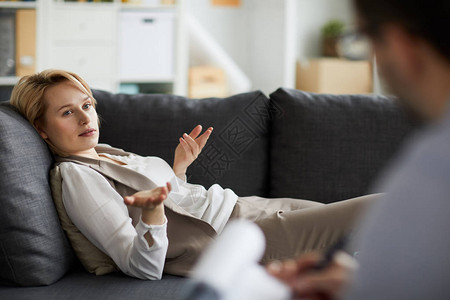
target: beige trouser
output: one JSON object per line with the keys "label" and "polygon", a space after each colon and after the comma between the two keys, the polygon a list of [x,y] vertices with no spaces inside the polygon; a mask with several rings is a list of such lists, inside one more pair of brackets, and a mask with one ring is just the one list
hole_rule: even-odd
{"label": "beige trouser", "polygon": [[284,198],[269,199],[254,196],[250,197],[240,197],[232,213],[230,220],[234,218],[244,218],[255,222],[262,230],[266,238],[266,249],[262,263],[277,259],[284,259],[296,257],[300,254],[314,250],[320,250],[329,247],[338,240],[341,236],[352,233],[358,218],[371,203],[382,195],[374,194],[328,204],[324,204],[312,201]]}

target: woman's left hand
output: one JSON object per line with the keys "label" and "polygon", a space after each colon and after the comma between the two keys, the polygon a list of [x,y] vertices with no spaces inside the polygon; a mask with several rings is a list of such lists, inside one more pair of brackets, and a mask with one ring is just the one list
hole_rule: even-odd
{"label": "woman's left hand", "polygon": [[210,126],[204,133],[200,135],[202,129],[202,125],[197,125],[191,132],[189,135],[185,133],[182,135],[184,136],[179,139],[180,143],[175,150],[175,154],[173,168],[175,174],[180,178],[184,177],[187,169],[198,156],[200,154],[213,130]]}
{"label": "woman's left hand", "polygon": [[126,205],[133,206],[148,210],[152,210],[161,205],[167,197],[171,190],[171,185],[168,181],[165,186],[155,188],[151,190],[146,190],[137,192],[133,195],[124,197],[124,202]]}

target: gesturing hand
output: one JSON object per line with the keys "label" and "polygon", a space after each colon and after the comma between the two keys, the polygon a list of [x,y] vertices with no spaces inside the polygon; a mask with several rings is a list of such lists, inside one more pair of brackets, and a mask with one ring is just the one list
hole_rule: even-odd
{"label": "gesturing hand", "polygon": [[163,187],[158,187],[151,190],[147,190],[138,192],[130,196],[124,197],[124,203],[127,205],[138,207],[149,210],[153,209],[161,204],[167,197],[171,190],[171,186],[169,182]]}
{"label": "gesturing hand", "polygon": [[210,127],[201,135],[202,127],[201,125],[197,125],[191,132],[189,135],[185,133],[179,140],[180,142],[175,151],[174,161],[173,168],[175,174],[179,177],[183,177],[187,169],[198,156],[202,150],[206,143],[214,128]]}

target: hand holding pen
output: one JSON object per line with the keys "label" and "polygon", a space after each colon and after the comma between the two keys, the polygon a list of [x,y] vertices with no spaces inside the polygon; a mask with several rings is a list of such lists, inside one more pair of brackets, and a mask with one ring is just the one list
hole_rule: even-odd
{"label": "hand holding pen", "polygon": [[341,239],[324,254],[317,252],[309,253],[302,256],[297,259],[271,263],[267,267],[268,272],[279,279],[286,284],[291,287],[292,291],[294,297],[309,299],[339,299],[343,291],[352,279],[353,275],[357,268],[357,263],[352,257],[341,250],[345,245],[345,239]]}

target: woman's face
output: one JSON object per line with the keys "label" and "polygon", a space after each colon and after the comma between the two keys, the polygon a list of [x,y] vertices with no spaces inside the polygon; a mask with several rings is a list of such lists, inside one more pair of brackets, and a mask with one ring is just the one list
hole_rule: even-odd
{"label": "woman's face", "polygon": [[37,127],[41,137],[49,141],[58,149],[62,152],[72,155],[90,155],[95,151],[94,147],[97,145],[99,136],[98,125],[98,117],[96,111],[92,105],[93,99],[89,96],[85,94],[70,81],[65,81],[47,89],[44,94],[44,101],[46,101],[47,107],[43,120]]}

